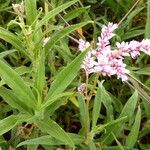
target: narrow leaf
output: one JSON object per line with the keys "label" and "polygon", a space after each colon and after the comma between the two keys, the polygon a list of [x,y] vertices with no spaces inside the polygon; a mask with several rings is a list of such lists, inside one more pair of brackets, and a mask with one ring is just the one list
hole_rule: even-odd
{"label": "narrow leaf", "polygon": [[24,45],[22,41],[15,35],[12,33],[1,27],[0,28],[0,38],[6,41],[11,44],[19,51],[29,57],[26,51],[25,52],[25,48],[22,46]]}
{"label": "narrow leaf", "polygon": [[43,50],[41,53],[41,55],[39,55],[38,65],[37,69],[36,78],[36,82],[35,80],[36,87],[38,90],[41,96],[42,94],[43,89],[45,82],[45,54]]}
{"label": "narrow leaf", "polygon": [[14,93],[19,96],[20,100],[26,104],[31,108],[34,108],[35,110],[35,103],[36,101],[34,96],[31,90],[25,83],[22,78],[18,75],[18,73],[11,68],[5,63],[1,60],[0,61],[0,75],[2,78],[8,85],[9,86],[13,89]]}
{"label": "narrow leaf", "polygon": [[49,41],[45,46],[46,54],[47,56],[47,54],[50,48],[51,49],[55,44],[55,43],[59,41],[59,40],[67,35],[75,30],[84,26],[89,23],[91,23],[91,21],[87,21],[87,22],[80,23],[78,24],[72,25],[61,30],[61,31],[54,34]]}
{"label": "narrow leaf", "polygon": [[[138,98],[138,94],[136,90],[127,102],[124,107],[119,117],[119,118],[126,117],[127,117],[127,119],[129,122],[130,125],[132,122],[132,118],[134,117],[134,113],[136,106]],[[123,129],[125,125],[124,123],[121,124],[113,125],[108,128],[107,129],[106,131],[108,132],[102,136],[101,141],[102,139],[101,143],[104,144],[108,144],[112,143],[113,139],[113,137],[111,133],[112,131],[117,138],[121,133],[121,132]]]}
{"label": "narrow leaf", "polygon": [[16,52],[16,50],[6,50],[8,51],[1,52],[0,55],[0,59],[5,57],[10,54]]}
{"label": "narrow leaf", "polygon": [[74,147],[74,144],[72,140],[71,139],[63,129],[55,122],[49,118],[49,119],[42,120],[38,120],[36,121],[37,125],[42,132],[47,133],[51,136],[61,141],[65,142],[65,144],[70,145],[72,147]]}
{"label": "narrow leaf", "polygon": [[129,124],[133,123],[132,122],[132,119],[134,115],[134,113],[136,106],[138,98],[138,93],[136,90],[127,102],[124,107],[120,115],[121,116],[119,117],[128,116]]}
{"label": "narrow leaf", "polygon": [[2,120],[0,120],[0,135],[2,135],[10,130],[18,124],[18,117],[13,115],[10,116]]}
{"label": "narrow leaf", "polygon": [[[38,144],[43,145],[62,145],[66,144],[66,143],[55,138],[49,135],[45,135],[45,136],[40,137],[24,141],[18,144],[17,147],[19,147],[25,145],[40,145]],[[84,138],[79,135],[68,133],[70,134],[68,134],[75,144],[79,144],[83,142]]]}
{"label": "narrow leaf", "polygon": [[31,113],[32,115],[32,111],[28,108],[30,107],[26,107],[28,106],[20,100],[18,96],[17,96],[10,90],[2,86],[1,88],[0,86],[0,95],[4,100],[6,102],[13,108],[15,108],[19,110],[20,112],[24,112]]}
{"label": "narrow leaf", "polygon": [[60,94],[58,94],[51,99],[50,101],[46,101],[42,106],[43,110],[44,109],[49,106],[53,104],[55,102],[62,99],[60,99],[60,98],[73,95],[75,93],[71,92],[64,92]]}
{"label": "narrow leaf", "polygon": [[55,79],[52,83],[51,87],[45,99],[45,101],[50,101],[52,97],[60,93],[62,93],[73,80],[76,76],[78,72],[80,69],[81,64],[86,54],[89,49],[89,47],[87,50],[83,52],[79,55],[65,68],[57,75]]}
{"label": "narrow leaf", "polygon": [[145,38],[150,38],[150,0],[147,0],[147,17],[145,31]]}
{"label": "narrow leaf", "polygon": [[150,67],[144,67],[146,68],[142,68],[135,72],[136,74],[145,75],[150,75]]}
{"label": "narrow leaf", "polygon": [[37,30],[39,28],[50,20],[50,19],[58,14],[64,10],[72,5],[78,1],[80,0],[74,0],[69,2],[68,2],[60,6],[59,6],[56,8],[52,10],[45,15],[41,21],[40,20],[37,26]]}
{"label": "narrow leaf", "polygon": [[92,128],[94,128],[95,127],[100,114],[100,111],[102,99],[102,91],[103,93],[102,88],[103,80],[99,85],[98,89],[97,90],[96,96],[94,100],[93,112],[92,117]]}
{"label": "narrow leaf", "polygon": [[30,25],[32,24],[35,19],[37,15],[37,10],[36,6],[37,8],[36,4],[36,0],[25,0],[25,8],[26,16],[27,24]]}
{"label": "narrow leaf", "polygon": [[83,129],[87,128],[86,127],[86,116],[85,118],[86,114],[86,106],[84,97],[80,95],[78,95],[78,100],[80,115],[80,121]]}
{"label": "narrow leaf", "polygon": [[125,145],[130,148],[133,148],[135,144],[138,140],[138,136],[140,127],[141,117],[141,110],[139,105],[138,110],[136,116],[135,121],[133,125],[127,138],[126,139],[126,144]]}

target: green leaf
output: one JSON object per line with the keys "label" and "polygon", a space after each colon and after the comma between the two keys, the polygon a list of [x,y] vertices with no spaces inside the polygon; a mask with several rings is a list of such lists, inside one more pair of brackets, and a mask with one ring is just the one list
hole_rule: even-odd
{"label": "green leaf", "polygon": [[86,111],[86,106],[84,97],[78,94],[78,101],[80,113],[80,120],[82,127],[82,129],[85,129],[86,127],[86,117],[84,116],[88,115],[86,113],[87,109]]}
{"label": "green leaf", "polygon": [[136,116],[135,121],[132,127],[128,136],[127,136],[125,145],[130,148],[133,148],[136,143],[138,140],[138,136],[140,127],[141,119],[141,110],[139,105],[138,110]]}
{"label": "green leaf", "polygon": [[73,142],[66,132],[55,122],[49,118],[47,118],[43,120],[36,120],[36,123],[39,128],[42,132],[47,133],[51,136],[61,141],[65,142],[65,144],[70,145],[68,146],[74,147],[74,143]]}
{"label": "green leaf", "polygon": [[31,25],[36,18],[37,14],[37,10],[36,6],[37,8],[36,4],[36,0],[25,0],[25,5],[26,19],[28,25]]}
{"label": "green leaf", "polygon": [[42,108],[44,109],[49,106],[56,102],[56,101],[61,100],[61,101],[63,100],[59,98],[66,97],[67,95],[67,97],[72,95],[75,93],[71,92],[64,92],[60,94],[58,94],[52,98],[51,99],[50,101],[45,101],[47,102],[43,103]]}
{"label": "green leaf", "polygon": [[125,150],[123,146],[121,144],[113,133],[112,134],[117,144],[120,149],[121,150]]}
{"label": "green leaf", "polygon": [[0,38],[6,41],[11,44],[19,51],[29,57],[29,56],[25,50],[24,46],[22,45],[24,45],[22,41],[15,35],[12,33],[1,27],[0,28]]}
{"label": "green leaf", "polygon": [[106,123],[107,124],[102,124],[101,126],[101,124],[94,127],[91,132],[95,135],[96,134],[101,132],[106,129],[107,132],[107,128],[108,129],[115,126],[119,125],[120,123],[125,121],[127,118],[128,117],[122,117],[120,118],[119,118],[110,122]]}
{"label": "green leaf", "polygon": [[[66,144],[66,143],[55,138],[51,136],[47,135],[40,137],[24,141],[18,144],[17,147],[19,147],[25,145],[40,145],[38,144],[43,145],[62,145]],[[68,134],[71,139],[72,139],[75,144],[79,144],[83,142],[84,138],[79,135],[68,133],[70,134]]]}
{"label": "green leaf", "polygon": [[127,102],[124,107],[120,115],[120,117],[128,116],[129,124],[131,124],[133,119],[134,113],[138,99],[138,93],[136,90]]}
{"label": "green leaf", "polygon": [[18,96],[17,96],[10,90],[2,86],[1,88],[0,86],[0,95],[4,100],[6,102],[13,108],[15,108],[19,110],[21,112],[26,112],[32,114],[31,108],[30,110],[28,106],[27,108],[27,105],[20,100]]}
{"label": "green leaf", "polygon": [[38,91],[42,97],[42,92],[44,87],[45,81],[45,54],[43,50],[41,53],[41,55],[39,55],[38,64],[37,70],[35,83],[36,87],[38,90]]}
{"label": "green leaf", "polygon": [[73,19],[77,17],[80,17],[78,16],[86,12],[86,8],[82,7],[84,8],[77,8],[71,11],[70,11],[66,14],[65,14],[63,18],[68,22]]}
{"label": "green leaf", "polygon": [[139,35],[143,35],[145,30],[135,30],[125,33],[122,39],[122,40],[126,40],[139,36]]}
{"label": "green leaf", "polygon": [[18,144],[17,147],[19,147],[25,145],[40,145],[38,144],[43,145],[62,145],[66,143],[64,142],[59,140],[51,136],[47,135],[45,136],[44,136],[32,139],[24,141]]}
{"label": "green leaf", "polygon": [[89,146],[90,150],[96,150],[96,146],[94,142],[91,140],[90,139]]}
{"label": "green leaf", "polygon": [[75,30],[84,26],[89,23],[91,23],[91,21],[87,21],[85,22],[69,26],[65,28],[60,31],[55,33],[50,39],[45,46],[46,53],[46,57],[49,51],[55,44],[57,42],[62,38],[64,37]]}
{"label": "green leaf", "polygon": [[150,103],[146,101],[143,101],[143,105],[144,107],[145,113],[148,119],[149,118],[150,120]]}
{"label": "green leaf", "polygon": [[150,67],[144,67],[146,68],[142,68],[137,71],[134,72],[134,73],[142,75],[150,75]]}
{"label": "green leaf", "polygon": [[103,92],[102,85],[104,81],[102,81],[99,85],[98,89],[97,90],[96,96],[95,96],[93,109],[92,118],[92,127],[93,129],[96,125],[98,119],[100,115],[101,104],[102,100],[104,97],[103,96]]}
{"label": "green leaf", "polygon": [[0,75],[3,80],[9,85],[7,86],[10,86],[16,95],[18,95],[20,100],[24,103],[31,108],[35,109],[36,105],[36,100],[31,90],[25,83],[22,78],[18,75],[18,73],[11,68],[5,63],[1,60],[0,61]]}
{"label": "green leaf", "polygon": [[147,17],[145,31],[145,38],[150,38],[150,0],[148,0],[147,3]]}
{"label": "green leaf", "polygon": [[60,93],[62,93],[73,80],[77,75],[77,74],[80,69],[81,64],[86,54],[89,49],[89,48],[83,52],[79,55],[66,67],[57,75],[55,79],[52,83],[49,91],[48,92],[47,97],[46,95],[45,101],[51,101],[51,98],[55,96]]}
{"label": "green leaf", "polygon": [[135,88],[138,92],[141,98],[145,100],[150,103],[150,97],[146,91],[141,87],[141,85],[146,89],[149,91],[150,91],[150,88],[148,87],[139,80],[135,78],[136,77],[129,75],[132,77],[129,77],[129,81],[134,85],[132,88]]}
{"label": "green leaf", "polygon": [[18,124],[18,117],[13,115],[10,116],[2,120],[0,120],[0,135],[2,135],[10,130]]}
{"label": "green leaf", "polygon": [[16,52],[16,50],[6,50],[8,51],[1,52],[0,55],[0,59],[5,57],[10,54]]}
{"label": "green leaf", "polygon": [[[134,118],[134,113],[136,106],[138,98],[138,94],[136,90],[127,102],[124,107],[119,117],[120,118],[124,117],[128,117],[127,119],[129,123],[130,126],[132,124],[133,116]],[[106,129],[106,131],[107,131],[105,135],[104,133],[101,139],[101,143],[105,145],[107,145],[111,143],[112,143],[113,139],[113,137],[111,133],[112,131],[117,138],[121,133],[121,132],[123,129],[125,125],[124,123],[120,123],[122,124],[113,125]]]}
{"label": "green leaf", "polygon": [[[108,146],[108,147],[100,149],[96,149],[99,150],[120,150],[120,147],[118,146]],[[126,147],[122,147],[125,149],[123,150],[138,150],[136,149],[131,149]]]}
{"label": "green leaf", "polygon": [[72,5],[78,1],[80,0],[74,0],[69,2],[68,2],[60,6],[59,6],[46,14],[42,19],[43,20],[40,20],[37,26],[37,30],[39,28],[46,23],[53,17],[61,12]]}
{"label": "green leaf", "polygon": [[101,98],[102,102],[104,105],[106,109],[107,117],[106,116],[107,121],[106,119],[107,122],[113,120],[113,113],[112,100],[109,94],[106,90],[104,86],[102,84],[101,91],[102,97],[101,95],[102,99]]}
{"label": "green leaf", "polygon": [[[15,71],[20,75],[26,74],[27,73],[31,73],[32,69],[31,71],[31,68],[23,66],[21,66],[16,68],[15,67]],[[4,80],[2,79],[0,82],[0,86],[4,85],[5,84],[6,84]]]}

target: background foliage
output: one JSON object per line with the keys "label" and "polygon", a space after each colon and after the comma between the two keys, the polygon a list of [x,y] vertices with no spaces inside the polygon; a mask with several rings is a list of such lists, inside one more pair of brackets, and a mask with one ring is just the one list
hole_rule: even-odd
{"label": "background foliage", "polygon": [[[80,67],[84,57],[89,49],[82,53],[78,52],[78,39],[81,38],[91,41],[95,44],[97,38],[100,34],[102,25],[110,22],[119,23],[119,28],[116,32],[117,36],[111,42],[119,41],[140,40],[144,38],[150,38],[150,0],[140,0],[110,0],[50,0],[24,0],[21,7],[14,9],[12,4],[19,4],[23,1],[17,0],[1,0],[0,5],[0,105],[0,145],[3,150],[12,149],[45,150],[61,148],[63,149],[92,150],[132,150],[137,149],[146,150],[150,149],[150,103],[149,105],[150,81],[149,77],[150,73],[149,57],[143,54],[137,60],[125,59],[126,63],[131,73],[128,82],[124,83],[114,77],[112,78],[94,75],[90,75],[87,91],[91,94],[90,101],[85,100],[77,91],[78,86],[85,81],[85,76],[84,72]],[[44,39],[50,37],[48,42],[44,44]]]}

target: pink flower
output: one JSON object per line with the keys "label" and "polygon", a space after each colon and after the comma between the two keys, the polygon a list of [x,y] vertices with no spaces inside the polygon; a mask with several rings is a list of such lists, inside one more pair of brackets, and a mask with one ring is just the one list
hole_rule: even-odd
{"label": "pink flower", "polygon": [[84,94],[83,93],[86,87],[86,85],[87,84],[83,83],[78,87],[78,91],[80,94]]}
{"label": "pink flower", "polygon": [[115,74],[115,72],[111,66],[111,61],[109,61],[109,58],[104,56],[105,55],[102,55],[98,57],[98,61],[96,63],[95,61],[94,72],[97,73],[102,73],[102,75],[106,76],[106,75],[110,76]]}
{"label": "pink flower", "polygon": [[84,68],[85,72],[86,72],[86,76],[87,76],[91,73],[93,72],[93,68],[94,64],[95,63],[93,59],[91,51],[90,53],[89,51],[85,58],[81,67]]}
{"label": "pink flower", "polygon": [[126,66],[127,65],[123,63],[122,59],[115,59],[111,62],[113,63],[111,64],[114,71],[115,71],[115,75],[116,73],[118,80],[119,78],[123,81],[127,81],[128,77],[127,79],[127,75],[129,72],[130,71],[125,68]]}
{"label": "pink flower", "polygon": [[97,46],[98,44],[97,51],[101,53],[102,53],[110,50],[110,46],[107,46],[110,44],[109,40],[114,36],[116,35],[112,32],[119,27],[118,26],[117,24],[110,23],[109,22],[107,26],[104,25],[102,28],[101,35],[102,36],[98,37],[98,41]]}
{"label": "pink flower", "polygon": [[[128,42],[124,42],[124,41],[120,43],[118,42],[116,42],[116,49],[114,50],[112,50],[109,40],[116,35],[112,32],[119,26],[117,24],[109,23],[108,24],[108,25],[102,27],[101,35],[102,36],[98,37],[97,48],[95,49],[91,49],[85,58],[83,62],[82,67],[85,71],[87,76],[91,73],[100,73],[105,76],[107,75],[108,76],[117,75],[117,78],[123,80],[121,81],[125,81],[128,79],[127,74],[129,74],[129,70],[126,69],[126,65],[123,61],[124,57],[126,56],[130,56],[134,59],[138,57],[139,56],[141,52],[143,52],[149,55],[150,55],[150,39],[145,39],[141,41],[143,42],[135,41],[135,40]],[[89,42],[86,42],[80,39],[79,42],[79,50],[82,51],[87,48],[90,44]]]}
{"label": "pink flower", "polygon": [[80,51],[83,51],[90,46],[90,43],[89,42],[85,42],[83,39],[79,39],[79,46],[78,46]]}
{"label": "pink flower", "polygon": [[150,39],[143,39],[141,43],[140,51],[141,51],[147,54],[148,55],[150,55]]}

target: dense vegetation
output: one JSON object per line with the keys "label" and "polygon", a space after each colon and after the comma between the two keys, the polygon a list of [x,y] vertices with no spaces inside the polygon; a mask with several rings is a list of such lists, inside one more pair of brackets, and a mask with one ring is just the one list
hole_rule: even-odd
{"label": "dense vegetation", "polygon": [[[150,150],[150,110],[150,61],[149,57],[150,53],[150,0],[22,0],[1,0],[0,3],[0,148],[3,150],[38,150],[55,150],[59,149],[66,150]],[[125,76],[118,74],[120,70],[114,69],[114,64],[110,64],[114,55],[117,65],[122,65]],[[116,56],[114,54],[124,50],[130,50]],[[110,57],[107,61],[103,56]],[[107,55],[103,50],[108,49]],[[98,51],[103,44],[102,51]],[[98,68],[101,64],[104,68]],[[122,42],[123,47],[119,47]],[[97,57],[96,52],[100,52]]]}

